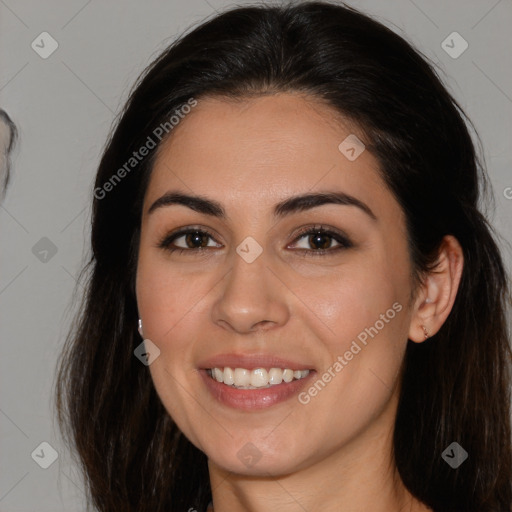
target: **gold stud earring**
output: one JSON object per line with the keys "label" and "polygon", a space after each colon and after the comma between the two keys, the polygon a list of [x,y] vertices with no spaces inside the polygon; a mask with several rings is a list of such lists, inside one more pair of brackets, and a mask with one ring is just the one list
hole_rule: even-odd
{"label": "gold stud earring", "polygon": [[430,336],[427,329],[423,324],[422,327],[424,332],[425,338],[425,340],[429,338]]}

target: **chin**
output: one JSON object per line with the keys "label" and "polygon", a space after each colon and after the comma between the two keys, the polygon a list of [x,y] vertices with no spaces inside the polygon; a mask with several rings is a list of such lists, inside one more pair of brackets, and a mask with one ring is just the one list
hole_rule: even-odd
{"label": "chin", "polygon": [[266,477],[270,476],[275,477],[284,476],[294,472],[307,464],[304,457],[294,456],[289,456],[283,459],[283,452],[268,453],[263,450],[257,449],[255,445],[248,440],[238,451],[232,451],[223,450],[217,454],[215,449],[208,455],[209,461],[219,467],[230,472],[241,475],[259,477]]}

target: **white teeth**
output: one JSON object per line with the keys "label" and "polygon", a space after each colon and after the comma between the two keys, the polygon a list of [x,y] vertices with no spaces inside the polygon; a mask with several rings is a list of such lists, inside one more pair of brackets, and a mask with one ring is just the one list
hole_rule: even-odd
{"label": "white teeth", "polygon": [[294,376],[293,373],[294,372],[290,369],[285,369],[283,372],[283,378],[284,382],[288,383],[292,381]]}
{"label": "white teeth", "polygon": [[250,374],[250,385],[257,388],[265,386],[269,384],[268,379],[268,372],[264,369],[254,369]]}
{"label": "white teeth", "polygon": [[208,370],[208,374],[218,382],[235,387],[243,389],[252,389],[269,387],[275,385],[281,384],[282,382],[289,383],[294,379],[298,380],[307,376],[311,372],[308,370],[298,370],[274,368],[267,369],[263,368],[259,368],[252,370],[241,368],[237,368],[233,369],[228,367],[222,368],[214,368]]}
{"label": "white teeth", "polygon": [[280,384],[282,381],[283,373],[281,369],[275,368],[271,368],[268,373],[269,379],[269,384]]}
{"label": "white teeth", "polygon": [[250,385],[251,377],[251,373],[249,370],[241,368],[236,368],[234,371],[234,384],[237,386],[246,386]]}
{"label": "white teeth", "polygon": [[224,378],[224,383],[228,385],[233,385],[234,383],[234,373],[232,369],[230,368],[224,368],[223,374]]}
{"label": "white teeth", "polygon": [[213,371],[213,375],[215,379],[219,382],[223,382],[224,378],[224,374],[223,373],[220,369],[216,368],[214,368]]}

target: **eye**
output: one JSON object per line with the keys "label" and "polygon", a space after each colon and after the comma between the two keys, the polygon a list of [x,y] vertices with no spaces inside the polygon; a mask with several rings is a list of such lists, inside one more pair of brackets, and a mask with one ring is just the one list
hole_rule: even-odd
{"label": "eye", "polygon": [[[204,251],[208,246],[208,238],[213,239],[213,234],[206,230],[202,229],[195,229],[190,227],[188,228],[184,228],[174,233],[167,235],[158,243],[158,247],[166,250],[170,252],[178,251],[180,253],[188,251]],[[177,246],[172,244],[181,239],[182,239],[181,245]]]}
{"label": "eye", "polygon": [[[303,228],[295,239],[293,244],[307,236],[306,243],[316,249],[300,248],[306,255],[324,255],[354,246],[347,236],[340,232],[318,225],[316,226]],[[207,230],[201,228],[185,227],[174,233],[167,235],[158,243],[157,247],[172,253],[176,251],[180,253],[187,252],[202,252],[210,247],[219,247],[222,245],[208,245],[208,239],[214,240],[214,235]],[[333,240],[339,244],[333,248],[331,246]],[[180,245],[175,243],[181,240]]]}
{"label": "eye", "polygon": [[[318,248],[313,250],[306,248],[300,248],[308,255],[323,255],[352,247],[353,245],[346,235],[340,232],[326,228],[321,225],[317,225],[318,226],[304,228],[300,231],[294,242],[295,243],[303,238],[308,237],[305,241],[307,245]],[[334,239],[339,245],[332,248],[331,244]]]}

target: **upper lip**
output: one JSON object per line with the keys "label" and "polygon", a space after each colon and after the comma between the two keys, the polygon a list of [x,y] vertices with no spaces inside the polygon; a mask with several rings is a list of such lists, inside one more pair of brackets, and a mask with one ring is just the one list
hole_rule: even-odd
{"label": "upper lip", "polygon": [[258,368],[277,368],[299,370],[312,370],[311,365],[269,354],[219,354],[200,362],[198,366],[202,369],[223,368],[227,367],[234,368],[242,368],[250,370]]}

